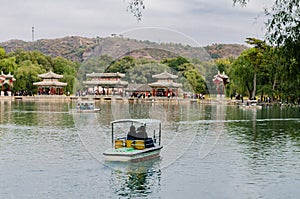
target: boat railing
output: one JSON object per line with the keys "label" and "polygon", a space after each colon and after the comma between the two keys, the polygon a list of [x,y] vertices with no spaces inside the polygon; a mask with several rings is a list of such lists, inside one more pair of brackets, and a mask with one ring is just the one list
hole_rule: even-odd
{"label": "boat railing", "polygon": [[[145,121],[150,121],[151,120],[143,119],[119,119],[121,120],[116,120],[111,122],[111,128],[112,132],[111,136],[112,142],[112,148],[130,147],[137,148],[138,145],[144,145],[144,147],[140,147],[140,149],[145,148],[155,147],[158,144],[160,147],[161,143],[161,123],[156,120],[153,122],[159,124],[158,127],[158,138],[157,137],[157,127],[150,125],[151,127],[151,131],[153,128],[153,134],[152,138],[151,136],[148,137],[146,132],[146,136],[145,138],[141,137],[136,137],[134,136],[132,137],[129,135],[117,137],[114,131],[120,127],[116,126],[119,123],[131,123],[132,126],[134,123],[138,123],[145,127],[147,122]],[[124,135],[125,133],[122,129],[122,134]],[[158,142],[157,144],[157,138]]]}

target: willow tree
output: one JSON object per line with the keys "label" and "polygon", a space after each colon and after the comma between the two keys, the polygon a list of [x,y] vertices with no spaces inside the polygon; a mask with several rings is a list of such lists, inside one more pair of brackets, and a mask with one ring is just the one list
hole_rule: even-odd
{"label": "willow tree", "polygon": [[[266,23],[267,28],[266,35],[266,41],[275,47],[275,56],[279,57],[282,65],[280,78],[283,80],[279,86],[281,91],[285,97],[288,97],[292,99],[300,96],[300,89],[299,91],[300,83],[300,20],[300,0],[274,0],[274,4],[270,8],[265,10],[265,13],[269,20]],[[239,3],[245,5],[250,1],[246,0],[232,0],[236,3]]]}
{"label": "willow tree", "polygon": [[256,89],[257,81],[257,73],[260,71],[263,64],[264,58],[264,52],[267,48],[267,46],[265,42],[261,40],[253,38],[247,38],[246,43],[247,43],[254,46],[254,48],[250,49],[247,57],[251,63],[253,67],[253,87],[252,94],[250,94],[250,97],[253,98],[256,96],[257,87]]}
{"label": "willow tree", "polygon": [[268,13],[271,19],[268,24],[268,30],[269,34],[267,36],[268,41],[269,41],[277,46],[278,52],[282,54],[285,60],[284,69],[285,67],[285,72],[283,73],[285,80],[284,92],[293,99],[300,96],[300,90],[299,92],[300,82],[300,24],[300,0],[276,0],[274,6]]}
{"label": "willow tree", "polygon": [[253,48],[248,49],[243,51],[241,55],[234,61],[231,68],[230,69],[229,75],[231,79],[231,80],[235,85],[239,85],[237,87],[237,92],[244,95],[247,90],[251,99],[251,94],[253,94],[253,83],[254,69],[253,62],[250,57],[257,51]]}

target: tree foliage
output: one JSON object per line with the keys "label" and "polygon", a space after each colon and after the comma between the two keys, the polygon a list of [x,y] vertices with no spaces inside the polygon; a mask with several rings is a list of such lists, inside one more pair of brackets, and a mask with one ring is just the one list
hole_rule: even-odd
{"label": "tree foliage", "polygon": [[192,89],[193,89],[193,93],[198,93],[198,94],[202,93],[203,95],[207,91],[205,82],[203,78],[200,74],[198,70],[194,69],[191,69],[184,72],[184,76],[189,84],[190,84]]}
{"label": "tree foliage", "polygon": [[190,62],[185,58],[181,56],[179,56],[175,58],[171,58],[165,59],[160,63],[164,64],[168,65],[168,66],[177,71],[182,71],[186,70],[187,65],[185,64],[190,64]]}
{"label": "tree foliage", "polygon": [[184,78],[180,78],[183,85],[183,89],[185,89],[191,91],[191,92],[200,94],[201,93],[207,93],[207,89],[206,87],[205,80],[193,63],[192,63],[187,59],[181,56],[177,56],[179,57],[165,59],[160,63],[165,64],[168,66],[173,70],[171,71],[176,71],[178,76]]}
{"label": "tree foliage", "polygon": [[157,63],[147,63],[145,64],[137,65],[136,67],[131,70],[128,71],[126,75],[125,80],[129,82],[129,83],[144,84],[156,81],[156,80],[152,78],[152,75],[158,74],[163,72],[166,71],[172,73],[169,67],[163,64]]}
{"label": "tree foliage", "polygon": [[15,71],[16,70],[18,65],[16,63],[16,58],[14,57],[7,57],[9,58],[4,58],[0,60],[0,65],[1,71],[2,71],[6,74],[7,74],[12,71]]}
{"label": "tree foliage", "polygon": [[297,66],[298,62],[294,59],[287,59],[279,48],[269,46],[264,42],[253,38],[247,42],[255,46],[248,49],[243,52],[233,63],[229,73],[231,80],[231,84],[237,91],[237,92],[250,97],[253,98],[259,94],[262,98],[266,95],[275,99],[289,99],[293,101],[300,96],[299,88],[299,73],[294,73],[293,69]]}
{"label": "tree foliage", "polygon": [[0,59],[2,59],[6,56],[6,52],[4,48],[2,47],[0,47]]}
{"label": "tree foliage", "polygon": [[18,68],[15,72],[15,78],[18,80],[15,82],[14,89],[16,91],[23,91],[32,92],[37,89],[33,86],[33,83],[42,80],[37,75],[45,72],[39,65],[35,64],[34,64],[29,60],[25,60],[20,64]]}
{"label": "tree foliage", "polygon": [[300,33],[300,0],[275,0],[275,2],[271,9],[266,11],[267,16],[269,16],[269,20],[267,24],[268,38],[272,43],[279,45],[289,45],[293,43],[299,43]]}
{"label": "tree foliage", "polygon": [[129,70],[134,68],[136,65],[136,61],[133,57],[129,56],[126,56],[121,59],[114,62],[104,71],[107,72],[116,72],[125,73]]}
{"label": "tree foliage", "polygon": [[53,58],[45,55],[38,51],[24,51],[19,49],[11,53],[6,54],[5,50],[1,50],[4,48],[0,48],[0,69],[2,71],[6,74],[10,73],[14,75],[16,81],[12,90],[13,92],[20,91],[24,91],[36,93],[37,89],[32,83],[42,80],[38,76],[39,74],[47,72],[51,70],[56,73],[64,75],[64,77],[60,80],[63,82],[67,82],[68,84],[66,90],[72,92],[79,65],[78,63],[75,63],[61,57]]}
{"label": "tree foliage", "polygon": [[[273,4],[270,9],[266,9],[265,12],[268,19],[266,23],[267,27],[266,35],[266,39],[274,48],[270,54],[269,60],[273,60],[272,67],[276,72],[269,71],[268,75],[273,77],[273,83],[272,87],[267,86],[268,90],[270,90],[270,88],[278,93],[283,97],[292,99],[300,96],[299,90],[300,82],[300,51],[299,53],[300,45],[300,0],[275,0]],[[236,3],[242,3],[240,4],[245,5],[249,2],[245,0],[232,0]],[[274,60],[275,57],[278,60]]]}
{"label": "tree foliage", "polygon": [[253,49],[248,49],[250,50],[245,50],[233,63],[232,67],[230,71],[230,78],[233,83],[237,86],[237,92],[241,94],[245,95],[246,91],[248,91],[248,95],[251,95],[253,90],[253,86],[252,82],[253,82],[254,71],[254,67],[249,57],[251,57],[249,55],[253,53]]}

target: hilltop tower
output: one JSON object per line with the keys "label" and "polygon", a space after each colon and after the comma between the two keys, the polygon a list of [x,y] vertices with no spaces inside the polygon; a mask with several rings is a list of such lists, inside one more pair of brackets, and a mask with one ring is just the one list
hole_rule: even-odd
{"label": "hilltop tower", "polygon": [[34,40],[34,27],[32,27],[32,43]]}

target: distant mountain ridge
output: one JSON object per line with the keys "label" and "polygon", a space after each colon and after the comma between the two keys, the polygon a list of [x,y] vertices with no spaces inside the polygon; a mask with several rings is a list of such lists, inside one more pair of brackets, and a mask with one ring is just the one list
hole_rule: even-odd
{"label": "distant mountain ridge", "polygon": [[0,46],[3,46],[7,52],[11,52],[20,49],[27,51],[37,50],[52,57],[60,56],[76,62],[83,62],[92,57],[106,55],[110,56],[115,59],[121,58],[122,56],[129,55],[138,58],[152,59],[159,61],[165,58],[177,56],[178,55],[189,58],[197,58],[203,61],[218,58],[235,57],[239,56],[241,52],[247,48],[246,46],[237,44],[215,44],[204,47],[192,47],[187,45],[172,43],[157,43],[149,41],[141,41],[120,37],[92,38],[88,38],[76,36],[68,36],[68,37],[53,39],[42,39],[32,42],[27,42],[20,40],[11,40],[1,43]]}

